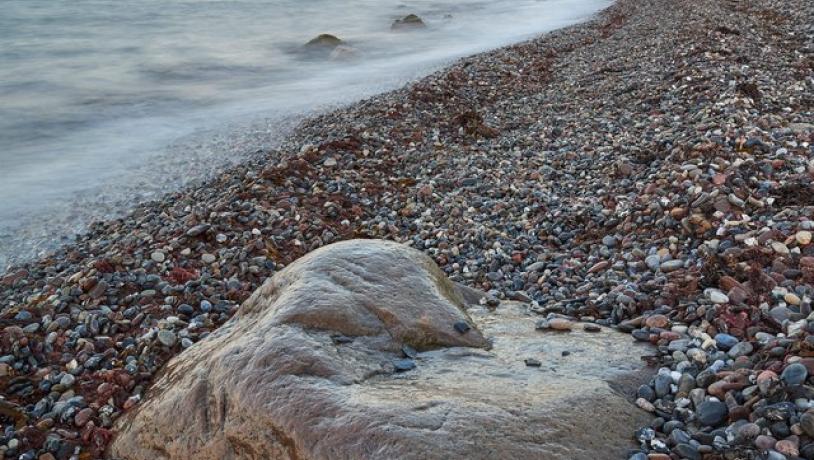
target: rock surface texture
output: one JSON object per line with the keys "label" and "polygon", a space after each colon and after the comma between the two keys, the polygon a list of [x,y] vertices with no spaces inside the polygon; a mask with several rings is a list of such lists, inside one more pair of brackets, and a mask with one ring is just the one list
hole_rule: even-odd
{"label": "rock surface texture", "polygon": [[[463,289],[450,282],[430,259],[415,249],[385,241],[353,240],[324,247],[302,258],[266,282],[241,307],[235,317],[203,341],[173,359],[142,405],[119,420],[119,434],[109,449],[112,457],[136,460],[173,459],[505,458],[588,459],[611,453],[623,455],[628,437],[643,415],[607,382],[634,374],[641,365],[627,337],[606,332],[541,333],[534,330],[534,321],[521,304],[505,303],[494,313],[472,305],[472,317],[465,311]],[[413,370],[396,374],[394,364],[406,360],[416,362]],[[523,359],[538,359],[540,367],[527,367]],[[462,322],[472,326],[462,334],[455,325]]]}

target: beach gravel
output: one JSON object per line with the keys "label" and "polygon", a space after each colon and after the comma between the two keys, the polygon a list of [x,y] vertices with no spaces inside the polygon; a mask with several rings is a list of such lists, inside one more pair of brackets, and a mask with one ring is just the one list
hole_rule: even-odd
{"label": "beach gravel", "polygon": [[652,424],[632,435],[630,458],[814,458],[812,430],[814,351],[814,244],[814,112],[814,2],[797,0],[620,0],[593,20],[530,41],[468,58],[399,90],[305,121],[279,149],[262,154],[204,183],[139,206],[124,218],[96,223],[74,243],[36,261],[8,269],[0,278],[0,412],[3,422],[0,450],[7,458],[99,458],[113,435],[113,420],[136,405],[166,360],[210,334],[268,277],[310,250],[347,238],[383,238],[407,244],[432,257],[450,279],[487,291],[496,299],[526,299],[545,327],[583,322],[614,327],[654,346],[648,360],[660,369],[651,382],[629,399],[654,416]]}

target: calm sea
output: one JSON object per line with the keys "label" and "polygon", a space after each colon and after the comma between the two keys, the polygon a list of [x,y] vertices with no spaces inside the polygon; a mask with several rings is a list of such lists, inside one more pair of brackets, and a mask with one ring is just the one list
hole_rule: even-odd
{"label": "calm sea", "polygon": [[[365,0],[3,0],[0,11],[0,273],[10,262],[24,260],[65,241],[93,219],[118,215],[137,202],[152,198],[242,159],[260,149],[272,147],[300,117],[397,87],[459,57],[514,42],[588,18],[609,3],[605,0],[445,0],[423,1]],[[301,45],[320,33],[334,33],[358,51],[355,60],[333,60],[303,56]],[[411,13],[419,15],[429,27],[421,31],[397,34],[389,29],[393,20]]]}

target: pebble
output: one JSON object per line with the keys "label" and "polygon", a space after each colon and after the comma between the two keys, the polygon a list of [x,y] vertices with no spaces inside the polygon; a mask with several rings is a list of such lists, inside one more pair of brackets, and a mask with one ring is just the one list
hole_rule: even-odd
{"label": "pebble", "polygon": [[780,375],[780,379],[787,385],[802,385],[805,381],[808,375],[808,369],[802,364],[798,363],[794,363],[787,366]]}
{"label": "pebble", "polygon": [[777,441],[770,436],[760,435],[755,438],[754,444],[759,450],[764,451],[771,449],[773,449]]}
{"label": "pebble", "polygon": [[164,262],[165,258],[165,254],[164,253],[159,251],[154,251],[156,252],[152,252],[150,256],[153,261],[159,263],[160,263]]}
{"label": "pebble", "polygon": [[810,410],[804,413],[800,418],[800,424],[801,428],[805,434],[811,437],[814,437],[814,413]]}
{"label": "pebble", "polygon": [[737,358],[741,356],[745,356],[753,352],[754,348],[750,342],[739,342],[731,347],[727,353],[731,358]]}
{"label": "pebble", "polygon": [[458,333],[463,334],[467,332],[471,329],[471,326],[467,323],[463,321],[459,321],[455,323],[454,323],[453,327]]}
{"label": "pebble", "polygon": [[186,231],[186,235],[190,237],[196,237],[201,235],[208,231],[212,226],[208,224],[199,224],[190,228]]}
{"label": "pebble", "polygon": [[645,325],[649,328],[666,328],[669,324],[669,319],[664,315],[657,314],[650,316],[645,319]]}
{"label": "pebble", "polygon": [[712,302],[716,304],[722,304],[729,303],[730,300],[728,296],[719,290],[717,289],[706,289],[705,293],[708,299]]}
{"label": "pebble", "polygon": [[772,249],[777,253],[783,255],[788,255],[790,252],[789,248],[783,243],[781,242],[772,242],[771,245]]}
{"label": "pebble", "polygon": [[60,378],[59,384],[65,387],[71,387],[74,383],[76,379],[74,375],[67,373]]}
{"label": "pebble", "polygon": [[730,350],[734,346],[738,343],[738,339],[735,337],[728,334],[723,333],[719,333],[715,335],[714,339],[718,348],[724,351]]}
{"label": "pebble", "polygon": [[526,358],[524,361],[526,366],[531,367],[540,367],[542,364],[542,362],[536,359],[532,358]]}
{"label": "pebble", "polygon": [[648,412],[655,412],[655,406],[650,402],[643,398],[638,398],[636,401],[636,405],[642,409]]}
{"label": "pebble", "polygon": [[680,269],[684,267],[684,262],[680,260],[668,260],[660,264],[660,269],[667,273],[675,271]]}
{"label": "pebble", "polygon": [[720,401],[711,400],[707,400],[700,404],[696,411],[696,415],[700,425],[716,427],[723,423],[726,419],[729,413],[726,404]]}
{"label": "pebble", "polygon": [[177,338],[175,333],[169,330],[160,330],[157,335],[158,341],[163,345],[167,347],[172,347],[175,345]]}
{"label": "pebble", "polygon": [[583,325],[583,330],[587,332],[593,332],[591,333],[601,332],[601,327],[595,324],[587,323]]}
{"label": "pebble", "polygon": [[784,296],[784,300],[788,303],[795,306],[800,305],[801,301],[800,297],[792,293],[786,293]]}
{"label": "pebble", "polygon": [[403,359],[398,359],[393,361],[394,369],[395,367],[396,372],[404,372],[417,368],[414,360],[407,358]]}
{"label": "pebble", "polygon": [[661,257],[656,254],[646,256],[645,261],[645,265],[651,270],[656,271],[660,268],[661,262]]}

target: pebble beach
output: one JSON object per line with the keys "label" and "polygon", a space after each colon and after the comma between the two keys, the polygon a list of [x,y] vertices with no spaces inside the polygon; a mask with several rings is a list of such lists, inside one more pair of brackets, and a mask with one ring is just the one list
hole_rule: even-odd
{"label": "pebble beach", "polygon": [[48,256],[0,273],[0,417],[0,451],[7,458],[51,460],[104,458],[116,417],[137,406],[164,363],[223,324],[264,280],[310,250],[349,238],[382,238],[407,244],[431,256],[450,279],[488,292],[494,300],[522,301],[539,316],[538,329],[566,329],[579,322],[610,326],[652,346],[644,359],[654,367],[654,378],[628,397],[654,420],[631,435],[629,459],[814,459],[814,318],[814,2],[796,0],[619,0],[591,21],[549,33],[537,39],[460,60],[444,70],[402,88],[305,121],[276,150],[264,152],[218,176],[136,208],[124,218],[96,223],[74,242]]}

